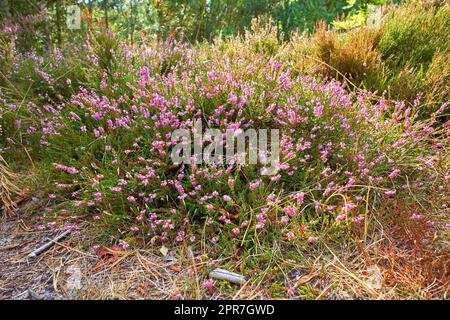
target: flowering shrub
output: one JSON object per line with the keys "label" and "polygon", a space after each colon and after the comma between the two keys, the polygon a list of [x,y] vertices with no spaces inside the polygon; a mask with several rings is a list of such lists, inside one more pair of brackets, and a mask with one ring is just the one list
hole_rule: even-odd
{"label": "flowering shrub", "polygon": [[[298,75],[266,50],[251,50],[243,44],[239,50],[233,48],[236,39],[208,47],[192,48],[171,40],[155,45],[132,48],[120,43],[110,46],[109,50],[97,50],[95,43],[88,43],[81,54],[90,61],[81,67],[84,82],[47,71],[42,60],[31,74],[51,85],[58,82],[61,90],[70,93],[61,99],[43,95],[34,101],[17,102],[4,95],[0,111],[2,129],[0,153],[6,158],[17,158],[24,148],[33,159],[42,161],[52,183],[48,189],[50,202],[59,205],[47,208],[56,214],[70,211],[123,240],[138,239],[179,243],[184,241],[193,242],[202,238],[211,243],[233,241],[251,247],[260,236],[276,237],[291,241],[316,242],[324,227],[345,232],[362,224],[370,204],[371,209],[398,197],[411,197],[411,191],[425,195],[427,188],[436,188],[435,197],[446,197],[450,172],[446,161],[449,135],[448,124],[437,121],[448,107],[446,103],[426,121],[417,120],[416,107],[385,99],[367,91],[349,92],[336,80],[327,81],[310,75]],[[262,176],[258,166],[238,163],[209,164],[175,165],[170,157],[173,146],[172,131],[185,128],[194,133],[194,121],[200,119],[204,128],[217,128],[221,130],[280,129],[280,159],[277,175]],[[68,58],[55,54],[49,58],[63,66]],[[248,41],[253,48],[256,41]],[[432,221],[432,215],[423,218]],[[438,220],[433,226],[442,226]]]}

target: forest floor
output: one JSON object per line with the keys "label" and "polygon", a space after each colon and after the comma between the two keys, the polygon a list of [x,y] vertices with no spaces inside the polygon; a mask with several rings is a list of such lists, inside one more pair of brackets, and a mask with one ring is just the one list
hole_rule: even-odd
{"label": "forest floor", "polygon": [[13,220],[3,220],[0,226],[0,258],[1,264],[0,285],[0,299],[41,299],[46,300],[75,299],[173,299],[176,295],[177,285],[184,276],[180,269],[175,267],[176,261],[167,261],[145,250],[125,252],[121,252],[110,249],[104,249],[103,253],[96,255],[82,250],[90,240],[86,236],[69,237],[55,243],[51,248],[34,258],[27,255],[43,244],[54,238],[57,233],[36,230],[37,221],[31,217],[22,217]]}
{"label": "forest floor", "polygon": [[[200,295],[200,286],[195,281],[195,274],[203,267],[200,257],[194,257],[195,263],[192,263],[186,268],[175,258],[157,256],[154,250],[117,251],[113,248],[104,248],[102,253],[98,254],[82,251],[91,240],[86,236],[69,237],[55,243],[51,248],[34,258],[27,256],[38,247],[54,238],[58,234],[47,230],[41,232],[35,227],[40,223],[31,216],[15,219],[3,220],[0,226],[0,258],[1,264],[0,285],[0,299],[17,299],[48,300],[71,299],[179,299],[185,297],[181,292],[192,291],[188,294]],[[218,292],[208,292],[208,299],[226,298],[261,299],[268,298],[263,286],[256,286],[249,283],[236,289],[233,296],[228,296]],[[355,298],[355,294],[350,294],[344,290],[334,291],[334,298]],[[307,282],[316,276],[311,272],[297,278],[302,282]],[[325,283],[321,279],[320,288]]]}
{"label": "forest floor", "polygon": [[[207,275],[207,264],[211,263],[206,252],[179,251],[172,257],[153,247],[124,250],[117,246],[99,248],[95,253],[91,249],[96,236],[86,230],[80,230],[79,234],[70,234],[34,258],[27,257],[31,252],[55,238],[62,231],[40,230],[41,218],[29,213],[21,213],[13,218],[2,218],[0,225],[0,299],[35,299],[43,300],[76,299],[265,299],[273,298],[316,299],[393,299],[404,298],[425,299],[447,297],[448,283],[437,282],[427,283],[418,260],[404,260],[407,251],[396,248],[389,253],[381,250],[379,245],[387,235],[379,234],[366,246],[364,251],[344,246],[331,248],[326,246],[327,250],[321,251],[302,252],[304,259],[300,260],[285,259],[277,260],[276,253],[278,249],[274,248],[271,259],[274,263],[262,268],[262,276],[252,275],[251,269],[245,274],[247,281],[242,287],[221,282],[212,288],[203,289],[201,282]],[[278,284],[284,282],[287,292],[274,297],[274,288],[283,286]],[[282,277],[272,276],[278,268],[283,271],[283,265],[290,265],[288,273],[282,271]],[[289,291],[299,290],[304,293],[302,297],[290,295]],[[223,257],[215,261],[219,266],[231,257]],[[399,261],[394,267],[385,261]],[[426,260],[423,255],[415,258]],[[434,261],[442,260],[436,255]],[[444,261],[449,261],[443,256]]]}

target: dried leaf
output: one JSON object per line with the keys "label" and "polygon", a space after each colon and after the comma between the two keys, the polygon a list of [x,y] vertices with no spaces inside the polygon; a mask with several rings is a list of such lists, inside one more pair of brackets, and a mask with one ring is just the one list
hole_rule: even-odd
{"label": "dried leaf", "polygon": [[169,269],[176,272],[180,272],[181,271],[181,267],[173,265],[171,265],[170,264]]}
{"label": "dried leaf", "polygon": [[161,253],[164,257],[167,256],[169,250],[168,249],[168,248],[163,245],[162,247],[161,245],[160,251]]}

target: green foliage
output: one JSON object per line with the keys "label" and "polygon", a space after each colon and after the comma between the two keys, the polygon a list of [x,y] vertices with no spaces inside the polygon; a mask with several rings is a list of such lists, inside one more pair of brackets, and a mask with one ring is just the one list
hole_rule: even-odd
{"label": "green foliage", "polygon": [[312,37],[314,46],[310,46],[310,41],[298,38],[290,45],[292,52],[288,60],[296,59],[297,70],[310,70],[315,67],[325,75],[348,81],[352,86],[361,87],[380,93],[385,92],[389,98],[413,102],[419,94],[426,103],[427,107],[421,110],[422,116],[426,117],[448,99],[449,66],[444,61],[449,59],[448,32],[450,28],[450,12],[447,6],[425,2],[415,2],[398,6],[391,6],[384,8],[385,14],[380,16],[377,24],[340,32],[335,29],[331,30],[323,24]]}
{"label": "green foliage", "polygon": [[401,1],[393,0],[347,0],[347,5],[345,8],[350,11],[344,19],[339,19],[335,20],[332,24],[336,29],[341,30],[347,30],[359,27],[366,25],[367,22],[370,16],[371,17],[378,20],[380,18],[377,11],[381,8],[380,6],[391,3],[397,3]]}

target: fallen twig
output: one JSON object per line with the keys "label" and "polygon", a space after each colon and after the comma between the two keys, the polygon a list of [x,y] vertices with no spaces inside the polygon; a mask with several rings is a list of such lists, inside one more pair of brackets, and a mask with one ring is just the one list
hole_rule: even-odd
{"label": "fallen twig", "polygon": [[220,280],[224,280],[228,281],[232,283],[239,284],[241,285],[245,283],[245,277],[242,275],[236,273],[221,269],[215,269],[215,270],[211,272],[209,276],[212,278]]}
{"label": "fallen twig", "polygon": [[44,297],[36,293],[30,289],[27,290],[28,296],[31,300],[44,300]]}
{"label": "fallen twig", "polygon": [[68,230],[62,233],[58,236],[46,243],[32,252],[27,256],[30,258],[34,258],[36,257],[43,252],[47,250],[60,240],[66,237],[70,232],[70,230]]}

